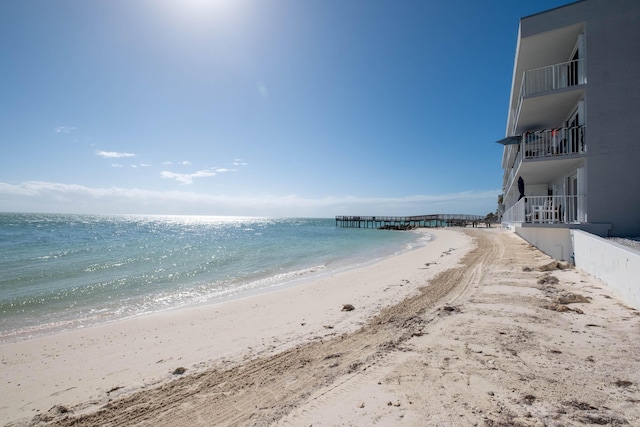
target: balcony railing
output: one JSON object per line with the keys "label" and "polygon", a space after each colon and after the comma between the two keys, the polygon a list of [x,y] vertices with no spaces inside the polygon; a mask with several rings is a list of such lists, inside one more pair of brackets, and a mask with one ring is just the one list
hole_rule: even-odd
{"label": "balcony railing", "polygon": [[585,59],[578,59],[572,61],[525,71],[520,96],[522,97],[545,92],[561,89],[586,83]]}
{"label": "balcony railing", "polygon": [[525,159],[530,159],[553,156],[582,154],[586,152],[585,133],[585,126],[576,126],[574,127],[566,128],[550,129],[532,132],[525,132],[522,138],[521,150],[523,151]]}
{"label": "balcony railing", "polygon": [[521,84],[517,106],[512,117],[510,122],[511,130],[515,133],[521,110],[524,98],[528,96],[552,91],[562,89],[587,83],[586,68],[586,62],[584,58],[571,61],[552,65],[535,69],[528,70],[524,72]]}
{"label": "balcony railing", "polygon": [[510,187],[523,160],[546,158],[550,159],[563,156],[584,154],[587,150],[586,137],[586,126],[576,126],[574,127],[542,130],[533,132],[527,132],[521,137],[520,144],[517,144],[517,151],[511,168],[505,171],[503,178],[507,183],[506,188]]}
{"label": "balcony railing", "polygon": [[517,202],[503,214],[502,221],[504,223],[557,224],[563,224],[582,223],[586,222],[586,196],[527,196]]}

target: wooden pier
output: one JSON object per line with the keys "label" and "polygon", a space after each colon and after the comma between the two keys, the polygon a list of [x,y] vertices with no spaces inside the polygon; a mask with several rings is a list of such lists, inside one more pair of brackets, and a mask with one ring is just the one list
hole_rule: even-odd
{"label": "wooden pier", "polygon": [[337,227],[354,228],[368,228],[381,229],[406,230],[416,228],[445,227],[458,226],[465,227],[470,225],[474,227],[481,223],[485,223],[485,217],[480,215],[454,214],[434,214],[430,215],[410,216],[337,216],[335,218]]}

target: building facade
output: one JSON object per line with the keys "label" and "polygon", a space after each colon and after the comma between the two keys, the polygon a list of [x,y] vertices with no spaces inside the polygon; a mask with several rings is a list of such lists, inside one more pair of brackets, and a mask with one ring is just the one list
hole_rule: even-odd
{"label": "building facade", "polygon": [[557,230],[581,229],[600,236],[640,236],[640,78],[640,0],[583,0],[521,19],[517,44],[506,133],[502,160],[503,176],[503,224],[535,239],[551,235]]}

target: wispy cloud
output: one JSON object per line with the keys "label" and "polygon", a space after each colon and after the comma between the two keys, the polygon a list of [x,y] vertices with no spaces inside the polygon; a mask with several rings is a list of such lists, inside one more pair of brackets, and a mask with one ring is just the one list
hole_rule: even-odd
{"label": "wispy cloud", "polygon": [[104,158],[125,158],[136,157],[137,155],[132,153],[120,152],[103,151],[99,151],[95,154],[97,155]]}
{"label": "wispy cloud", "polygon": [[116,168],[122,168],[123,166],[122,164],[114,163],[113,164],[112,162],[111,167]]}
{"label": "wispy cloud", "polygon": [[54,128],[55,133],[61,134],[59,133],[68,134],[78,129],[75,127],[61,126],[57,126],[59,127]]}
{"label": "wispy cloud", "polygon": [[202,178],[211,177],[222,173],[233,172],[237,171],[234,169],[218,168],[214,169],[203,170],[188,174],[171,172],[169,171],[161,171],[161,178],[174,179],[184,185],[192,184],[194,179],[198,178]]}
{"label": "wispy cloud", "polygon": [[168,171],[161,171],[161,177],[163,178],[170,179],[174,179],[184,185],[192,184],[195,178],[201,178],[205,177],[214,176],[216,173],[209,171],[201,171],[190,174],[175,173]]}
{"label": "wispy cloud", "polygon": [[202,170],[190,174],[176,173],[168,171],[161,171],[161,178],[174,179],[184,185],[192,184],[194,179],[215,176],[217,172],[210,170]]}
{"label": "wispy cloud", "polygon": [[249,164],[241,159],[234,159],[233,164],[235,166],[246,166]]}
{"label": "wispy cloud", "polygon": [[183,160],[180,164],[184,166],[189,166],[193,164],[190,161],[186,160],[184,162]]}
{"label": "wispy cloud", "polygon": [[279,217],[290,216],[313,217],[331,217],[335,215],[413,215],[443,213],[485,214],[495,210],[499,190],[473,191],[436,195],[418,195],[393,198],[369,198],[350,196],[329,196],[321,198],[311,198],[294,195],[271,195],[237,196],[201,194],[187,191],[154,191],[138,189],[113,188],[92,188],[80,185],[30,181],[16,185],[0,182],[0,204],[5,211],[88,213],[135,213],[221,215],[253,215]]}

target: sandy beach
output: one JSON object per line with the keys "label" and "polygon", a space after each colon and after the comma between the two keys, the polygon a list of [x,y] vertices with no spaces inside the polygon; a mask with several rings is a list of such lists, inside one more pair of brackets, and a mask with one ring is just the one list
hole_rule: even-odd
{"label": "sandy beach", "polygon": [[564,268],[510,232],[498,229],[432,230],[435,239],[426,246],[373,264],[295,286],[224,303],[161,313],[20,342],[0,344],[1,389],[0,418],[7,425],[146,425],[163,426],[222,425],[335,426],[339,425],[424,426],[640,425],[640,312],[626,306],[599,281],[575,269]]}

